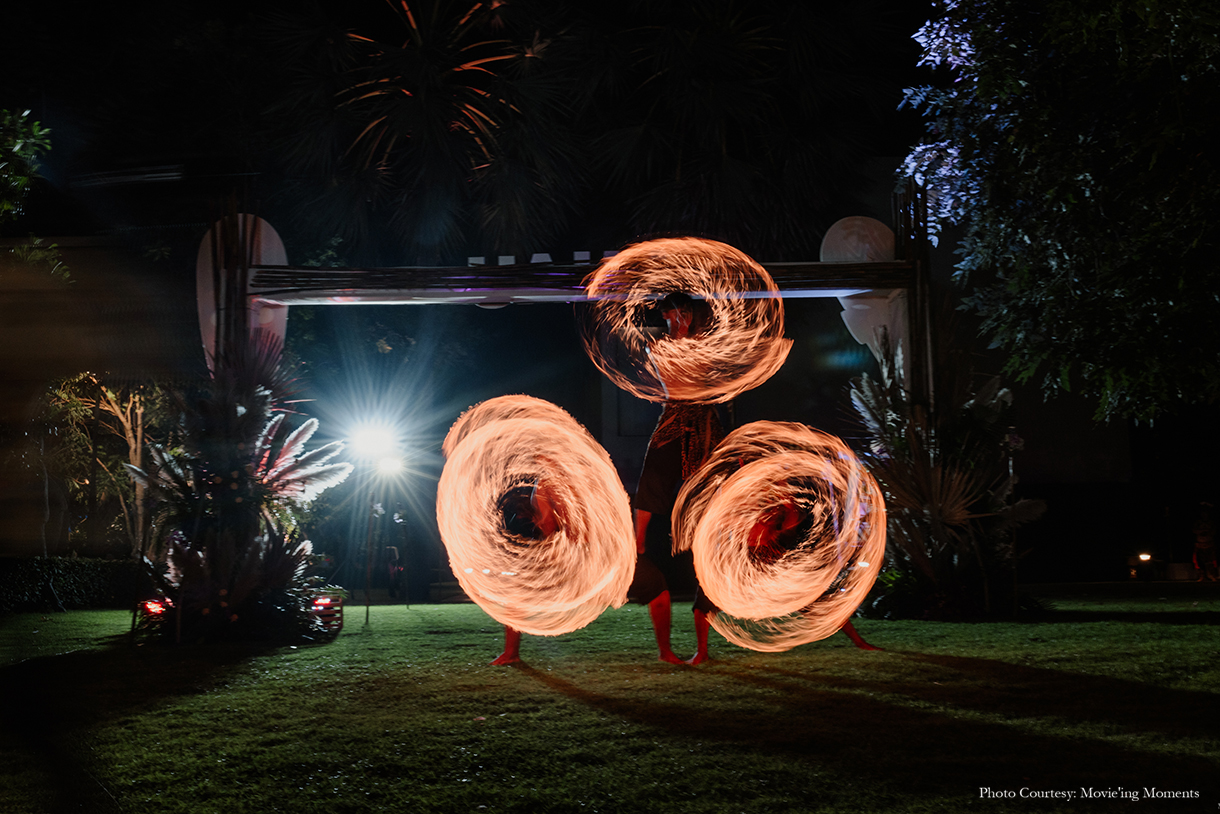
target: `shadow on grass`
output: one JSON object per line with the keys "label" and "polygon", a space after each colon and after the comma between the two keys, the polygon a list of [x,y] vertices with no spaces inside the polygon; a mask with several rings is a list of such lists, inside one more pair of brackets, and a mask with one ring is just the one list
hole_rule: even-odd
{"label": "shadow on grass", "polygon": [[[442,733],[442,743],[455,743],[446,715],[469,719],[469,698],[480,704],[518,698],[523,686],[675,736],[659,755],[705,750],[709,765],[732,767],[734,759],[756,753],[788,760],[797,796],[807,787],[811,811],[830,782],[843,798],[858,787],[877,810],[933,810],[911,805],[920,798],[952,798],[990,812],[1043,810],[1017,800],[1012,808],[979,800],[979,788],[1064,790],[1156,787],[1200,791],[1201,801],[1141,801],[1140,812],[1212,810],[1219,800],[1216,736],[1220,723],[1215,694],[1166,689],[1143,683],[984,659],[895,650],[868,654],[849,648],[771,657],[748,653],[693,669],[642,663],[615,640],[601,647],[594,673],[583,679],[574,671],[593,667],[587,656],[553,657],[554,670],[517,666],[522,682],[450,654],[421,691],[409,663],[376,654],[486,646],[490,634],[442,615],[418,620],[418,640],[398,635],[352,639],[361,667],[343,682],[357,691],[336,696],[335,703],[361,710],[410,702],[436,711],[415,721],[432,721],[412,738]],[[0,739],[0,759],[15,777],[30,766],[52,794],[44,810],[106,812],[121,810],[99,780],[90,746],[91,730],[163,708],[247,679],[250,659],[266,654],[266,648],[243,646],[128,649],[124,637],[107,648],[32,659],[0,669],[4,739]],[[521,748],[547,753],[549,735],[523,732],[502,751],[505,766],[518,766]],[[578,730],[537,729],[577,743],[611,735],[580,714]],[[636,762],[654,752],[622,753],[611,777],[635,776]],[[447,759],[443,750],[420,750],[441,765]],[[367,663],[385,664],[384,674],[370,675]],[[1116,811],[1116,800],[1098,801],[1100,810]],[[383,745],[378,723],[367,742]],[[448,769],[434,773],[436,789],[446,780]],[[367,727],[352,716],[339,716],[334,720]],[[1078,801],[1059,810],[1093,810]],[[549,715],[535,719],[549,726],[560,718]],[[1211,757],[1190,754],[1191,743]],[[150,743],[148,760],[159,759]]]}
{"label": "shadow on grass", "polygon": [[[1113,739],[1123,735],[1142,735],[1145,742],[1165,744],[1186,737],[1214,742],[1220,727],[1220,715],[1214,694],[1167,689],[1136,682],[974,658],[895,652],[898,657],[935,668],[925,683],[880,675],[875,679],[805,674],[776,668],[736,672],[734,678],[792,692],[816,683],[819,687],[849,695],[857,705],[865,701],[878,703],[880,729],[890,730],[910,712],[926,725],[934,723],[941,734],[932,742],[908,732],[909,743],[920,742],[935,754],[937,743],[949,744],[963,755],[961,765],[978,764],[980,757],[992,752],[997,759],[994,771],[998,784],[1036,781],[1105,786],[1155,785],[1199,789],[1201,783],[1216,792],[1216,761],[1118,744]],[[889,742],[890,736],[866,735],[866,742],[876,736]],[[922,719],[925,711],[934,718]]]}
{"label": "shadow on grass", "polygon": [[[267,651],[271,646],[222,645],[175,648],[159,646],[131,647],[129,635],[114,636],[104,648],[37,657],[0,668],[0,698],[4,699],[0,728],[5,734],[4,757],[45,778],[42,788],[52,790],[45,803],[51,812],[104,812],[122,810],[93,772],[95,756],[81,733],[104,718],[116,718],[187,696],[209,692],[255,656]],[[88,677],[89,695],[80,694],[82,677]]]}
{"label": "shadow on grass", "polygon": [[1022,621],[1037,623],[1107,622],[1142,623],[1211,626],[1220,625],[1220,612],[1210,611],[1121,611],[1099,610],[1063,610],[1055,609]]}
{"label": "shadow on grass", "polygon": [[1153,733],[1176,738],[1215,738],[1220,731],[1220,708],[1213,693],[1160,688],[1143,683],[978,658],[900,652],[903,657],[936,666],[982,684],[967,697],[956,695],[945,685],[926,685],[905,688],[910,698],[937,704],[952,704],[1005,717],[1020,718],[1051,717],[1075,722],[1117,726],[1126,730]]}
{"label": "shadow on grass", "polygon": [[[900,794],[961,796],[979,800],[980,786],[1011,790],[1143,789],[1196,790],[1209,808],[1220,799],[1216,760],[1126,745],[1109,736],[1135,732],[1163,742],[1182,737],[1213,739],[1220,726],[1214,695],[1152,688],[1134,683],[975,659],[905,653],[894,655],[935,668],[929,673],[966,676],[983,687],[942,686],[930,679],[924,685],[882,670],[876,679],[805,673],[780,668],[711,663],[691,676],[711,696],[726,680],[762,690],[761,702],[740,704],[724,715],[711,697],[707,709],[665,701],[645,701],[592,692],[558,676],[521,665],[522,673],[573,700],[695,741],[790,756],[816,767],[830,767],[873,788]],[[1032,718],[1064,720],[1063,731],[1021,723]],[[1169,810],[1184,810],[1182,800],[1160,801]],[[1157,801],[1145,800],[1141,810],[1158,810]]]}

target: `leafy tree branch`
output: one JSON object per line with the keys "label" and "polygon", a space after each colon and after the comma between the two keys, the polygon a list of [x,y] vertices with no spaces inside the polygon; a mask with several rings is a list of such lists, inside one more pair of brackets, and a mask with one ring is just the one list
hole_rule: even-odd
{"label": "leafy tree branch", "polygon": [[1220,266],[1215,259],[1220,248],[1220,167],[1216,163],[1214,109],[1220,94],[1220,17],[1206,7],[1181,0],[1126,0],[1102,6],[1055,0],[1037,2],[940,0],[936,17],[920,31],[925,63],[945,70],[953,82],[908,91],[907,102],[925,113],[928,137],[908,156],[905,169],[930,188],[934,220],[965,227],[956,276],[968,289],[966,303],[983,317],[983,332],[1010,353],[1008,373],[1040,383],[1047,393],[1075,390],[1097,400],[1097,418],[1127,416],[1148,420],[1177,406],[1220,398]]}

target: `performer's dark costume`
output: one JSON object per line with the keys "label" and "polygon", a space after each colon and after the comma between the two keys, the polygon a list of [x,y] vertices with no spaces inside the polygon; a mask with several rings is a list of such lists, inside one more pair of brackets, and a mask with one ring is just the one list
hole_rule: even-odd
{"label": "performer's dark costume", "polygon": [[[658,521],[649,523],[646,552],[637,558],[636,572],[627,596],[633,601],[646,605],[668,588],[668,583],[680,577],[681,565],[674,560],[669,532],[671,515],[677,494],[684,481],[699,468],[711,451],[724,437],[715,406],[683,403],[666,403],[649,443],[637,491],[632,502],[635,509],[650,512]],[[696,609],[709,612],[716,609],[698,587],[696,580]],[[693,570],[688,578],[693,579]]]}

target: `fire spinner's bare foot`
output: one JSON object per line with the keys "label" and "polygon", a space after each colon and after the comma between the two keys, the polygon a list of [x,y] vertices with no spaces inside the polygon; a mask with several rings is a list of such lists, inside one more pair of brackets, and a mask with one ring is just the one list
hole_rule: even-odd
{"label": "fire spinner's bare foot", "polygon": [[671,651],[662,651],[657,660],[673,664],[684,664],[686,663]]}
{"label": "fire spinner's bare foot", "polygon": [[884,650],[882,648],[872,645],[865,641],[856,630],[850,621],[844,623],[841,629],[851,640],[856,647],[863,650],[878,651]]}
{"label": "fire spinner's bare foot", "polygon": [[701,664],[710,660],[709,655],[705,652],[698,652],[685,662],[688,665],[693,666]]}
{"label": "fire spinner's bare foot", "polygon": [[522,662],[519,655],[514,653],[504,653],[489,663],[490,665],[499,666],[513,664]]}

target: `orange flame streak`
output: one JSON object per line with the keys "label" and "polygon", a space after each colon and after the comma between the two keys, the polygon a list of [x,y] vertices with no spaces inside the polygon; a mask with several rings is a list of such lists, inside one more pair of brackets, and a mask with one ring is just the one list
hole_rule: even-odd
{"label": "orange flame streak", "polygon": [[480,403],[462,413],[452,426],[442,443],[442,453],[446,459],[451,458],[457,445],[476,429],[501,421],[518,418],[535,419],[574,426],[587,433],[566,411],[550,402],[526,395],[513,395],[494,398]]}
{"label": "orange flame streak", "polygon": [[886,513],[882,491],[848,447],[838,438],[796,423],[753,422],[731,433],[680,490],[673,513],[672,527],[675,551],[691,549],[700,584],[720,611],[711,616],[712,626],[732,643],[751,649],[775,652],[828,637],[842,627],[866,596],[880,570],[885,548]]}
{"label": "orange flame streak", "polygon": [[[484,402],[461,415],[441,446],[447,458],[438,486],[437,521],[454,572],[468,596],[500,623],[533,635],[561,635],[586,626],[608,607],[621,607],[634,572],[635,542],[628,499],[607,453],[582,426],[556,405],[526,396],[506,396]],[[533,494],[529,504],[536,536],[523,535],[507,528],[503,499],[515,490]]]}
{"label": "orange flame streak", "polygon": [[[667,238],[639,243],[604,261],[585,282],[589,302],[582,339],[591,359],[617,386],[649,401],[725,402],[767,380],[782,366],[793,343],[783,338],[783,304],[774,281],[765,269],[739,250],[719,242],[694,238]],[[711,313],[705,327],[689,338],[653,337],[643,327],[645,313],[663,296],[680,291],[707,303]]]}

